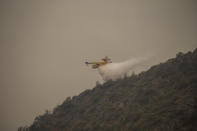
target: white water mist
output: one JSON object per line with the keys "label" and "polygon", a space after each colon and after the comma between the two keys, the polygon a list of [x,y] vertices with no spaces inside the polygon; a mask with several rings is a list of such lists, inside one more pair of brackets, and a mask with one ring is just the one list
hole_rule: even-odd
{"label": "white water mist", "polygon": [[140,65],[148,59],[146,58],[142,58],[143,57],[139,58],[134,58],[126,61],[115,63],[110,63],[106,65],[99,67],[98,70],[104,81],[111,80],[116,80],[116,79],[124,77],[126,74],[127,76],[129,72],[134,71],[135,68]]}

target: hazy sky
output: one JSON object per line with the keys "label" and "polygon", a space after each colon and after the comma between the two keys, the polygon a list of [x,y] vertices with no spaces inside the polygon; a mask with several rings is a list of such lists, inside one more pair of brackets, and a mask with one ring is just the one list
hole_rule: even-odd
{"label": "hazy sky", "polygon": [[32,123],[35,117],[44,113],[47,109],[51,110],[56,106],[64,101],[66,97],[76,95],[85,90],[93,88],[97,80],[101,81],[101,77],[98,75],[97,71],[85,66],[84,61],[89,60],[99,60],[107,54],[114,61],[120,61],[139,56],[145,56],[150,54],[154,54],[153,58],[150,62],[151,65],[163,62],[169,58],[174,57],[176,53],[180,51],[185,52],[192,50],[197,47],[197,0],[1,0],[0,3],[0,27],[0,96],[0,131],[14,131],[20,126],[28,125]]}

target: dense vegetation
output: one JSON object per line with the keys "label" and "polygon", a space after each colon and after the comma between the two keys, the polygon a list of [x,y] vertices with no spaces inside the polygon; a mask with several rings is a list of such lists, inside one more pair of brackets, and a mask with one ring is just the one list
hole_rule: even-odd
{"label": "dense vegetation", "polygon": [[36,117],[34,123],[28,127],[20,127],[17,131],[92,131],[192,131],[197,130],[197,49],[193,52],[189,52],[185,54],[181,53],[177,54],[176,58],[170,59],[166,62],[152,67],[147,71],[142,73],[114,81],[108,81],[101,85],[97,83],[96,87],[91,90],[86,90],[79,95],[71,98],[69,97],[60,105],[54,108],[53,112],[47,112],[40,116]]}

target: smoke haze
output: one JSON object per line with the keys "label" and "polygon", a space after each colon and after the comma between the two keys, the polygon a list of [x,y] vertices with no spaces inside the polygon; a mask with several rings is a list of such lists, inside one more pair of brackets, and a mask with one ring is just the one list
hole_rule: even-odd
{"label": "smoke haze", "polygon": [[[113,60],[121,63],[114,63],[100,69],[102,71],[110,66],[117,68],[124,65],[126,68],[121,68],[121,72],[127,72],[127,67],[132,71],[138,72],[138,70],[146,70],[144,64],[153,65],[157,64],[175,56],[178,51],[185,52],[190,51],[197,47],[197,0],[0,0],[0,14],[1,18],[0,25],[0,100],[1,107],[0,112],[0,131],[16,131],[19,126],[30,125],[36,117],[48,110],[52,109],[64,101],[66,97],[77,95],[87,89],[92,89],[95,85],[95,81],[103,81],[97,70],[88,69],[84,64],[84,60],[97,60],[107,55]],[[151,52],[156,52],[154,58],[145,62],[141,61],[137,64],[131,64],[132,66],[126,64],[122,64],[122,61],[140,56],[145,56]]]}

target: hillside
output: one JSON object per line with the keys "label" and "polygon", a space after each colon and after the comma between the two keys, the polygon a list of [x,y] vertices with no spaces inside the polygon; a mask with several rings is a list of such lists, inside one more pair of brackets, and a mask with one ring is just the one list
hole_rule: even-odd
{"label": "hillside", "polygon": [[186,53],[187,54],[179,53],[177,54],[176,58],[170,59],[164,63],[151,67],[148,71],[140,73],[139,75],[135,75],[114,81],[108,81],[103,84],[97,84],[95,88],[83,92],[79,95],[71,98],[69,97],[60,105],[54,108],[53,112],[47,112],[40,116],[36,117],[34,123],[28,127],[20,127],[17,131],[96,131],[192,131],[197,130],[197,48],[195,51]]}

